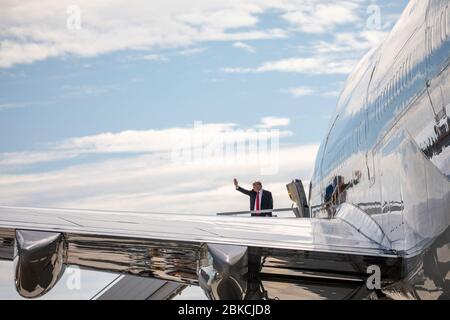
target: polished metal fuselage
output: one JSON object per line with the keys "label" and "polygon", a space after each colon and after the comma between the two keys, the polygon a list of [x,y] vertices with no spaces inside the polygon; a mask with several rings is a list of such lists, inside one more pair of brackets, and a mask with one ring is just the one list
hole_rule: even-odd
{"label": "polished metal fuselage", "polygon": [[416,295],[419,291],[424,298],[441,294],[449,296],[450,248],[449,244],[450,206],[450,11],[448,0],[412,0],[389,36],[379,48],[371,52],[362,60],[348,80],[339,101],[338,108],[325,140],[320,149],[310,191],[311,213],[313,217],[328,218],[334,217],[343,203],[349,203],[359,208],[372,218],[383,229],[392,249],[407,260],[421,256],[420,262],[423,266],[408,266],[407,274],[412,277],[408,281]]}

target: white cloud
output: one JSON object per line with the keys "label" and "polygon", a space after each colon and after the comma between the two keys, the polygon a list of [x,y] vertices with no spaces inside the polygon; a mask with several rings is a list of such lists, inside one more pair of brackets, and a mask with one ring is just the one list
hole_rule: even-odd
{"label": "white cloud", "polygon": [[71,99],[76,98],[80,98],[89,96],[92,97],[96,97],[103,96],[109,92],[114,89],[114,86],[107,86],[91,85],[86,84],[82,85],[64,85],[61,89],[62,97]]}
{"label": "white cloud", "polygon": [[271,117],[265,117],[261,119],[261,124],[260,124],[256,127],[268,129],[272,128],[289,126],[291,122],[289,118]]}
{"label": "white cloud", "polygon": [[276,28],[260,31],[260,30],[241,32],[234,32],[226,33],[228,32],[219,33],[215,33],[208,31],[197,39],[198,42],[211,41],[243,41],[258,40],[277,39],[288,38],[288,32],[281,29]]}
{"label": "white cloud", "polygon": [[315,94],[318,92],[312,88],[303,86],[301,87],[290,88],[285,90],[284,91],[296,97],[310,96]]}
{"label": "white cloud", "polygon": [[258,67],[252,68],[223,68],[222,71],[226,73],[260,73],[273,72],[296,73],[318,75],[348,74],[353,69],[356,62],[354,59],[347,59],[339,60],[329,57],[321,56],[323,57],[299,58],[293,58],[267,62]]}
{"label": "white cloud", "polygon": [[367,52],[379,46],[389,33],[387,31],[379,30],[370,30],[364,29],[363,31],[335,33],[333,41],[326,41],[322,40],[314,41],[310,46],[306,45],[299,47],[303,54],[309,53],[310,57],[296,57],[266,62],[256,67],[243,67],[223,68],[222,71],[226,73],[260,73],[273,72],[298,73],[312,75],[337,75],[341,74],[345,75],[350,73],[361,58]]}
{"label": "white cloud", "polygon": [[286,93],[293,95],[294,97],[315,96],[332,97],[336,97],[340,96],[340,91],[344,84],[343,82],[338,82],[325,87],[323,86],[316,88],[308,86],[302,86],[284,89],[280,91]]}
{"label": "white cloud", "polygon": [[[180,146],[180,142],[187,143],[194,148],[202,148],[218,137],[225,137],[233,142],[243,142],[254,138],[254,130],[242,128],[232,123],[215,123],[204,124],[200,122],[191,127],[184,127],[155,130],[131,130],[114,133],[105,133],[82,137],[75,137],[41,147],[42,151],[32,151],[5,153],[0,154],[0,172],[10,166],[30,165],[34,164],[72,159],[83,155],[106,154],[118,154],[169,153]],[[262,119],[259,128],[269,128],[285,126],[289,125],[291,119],[287,118],[266,117]],[[292,132],[285,130],[279,132],[281,138],[291,136]],[[264,138],[269,133],[261,132],[258,136]]]}
{"label": "white cloud", "polygon": [[235,42],[233,45],[233,47],[245,50],[246,51],[251,53],[255,53],[256,52],[255,48],[248,44],[241,42]]}
{"label": "white cloud", "polygon": [[339,97],[341,93],[340,91],[336,90],[332,91],[327,91],[322,93],[323,96],[330,97]]}
{"label": "white cloud", "polygon": [[333,42],[325,41],[318,41],[313,46],[313,50],[318,54],[346,54],[353,53],[353,55],[358,57],[363,53],[371,49],[380,45],[382,41],[386,38],[388,32],[373,30],[365,30],[361,32],[353,32],[335,33]]}
{"label": "white cloud", "polygon": [[[106,134],[80,138],[72,138],[60,143],[47,145],[47,149],[17,153],[2,154],[0,160],[0,203],[8,205],[40,206],[169,212],[190,213],[210,213],[247,209],[248,200],[233,189],[232,179],[237,176],[244,187],[255,179],[261,179],[269,190],[273,191],[277,207],[291,205],[284,185],[294,178],[301,178],[308,180],[312,172],[318,145],[281,146],[277,153],[278,171],[270,175],[261,175],[260,167],[273,160],[264,156],[255,157],[250,162],[246,155],[230,156],[229,161],[192,163],[172,162],[170,148],[171,130],[175,130],[177,134],[185,135],[192,132],[193,128],[179,128],[156,131],[130,131],[114,134]],[[91,162],[83,160],[83,164],[62,165],[62,169],[24,173],[23,168],[33,164],[72,159],[82,154],[112,153],[126,153],[125,157],[96,160]],[[290,123],[288,118],[267,117],[261,120],[261,129],[267,129],[286,126]],[[210,125],[204,124],[205,136],[210,136],[212,132],[225,135],[227,128],[239,129],[234,124],[220,124]],[[235,132],[242,136],[242,131]],[[14,168],[20,164],[19,170]]]}
{"label": "white cloud", "polygon": [[284,14],[283,17],[303,32],[312,33],[321,33],[329,31],[338,26],[352,24],[354,24],[362,19],[358,15],[357,11],[359,7],[359,4],[355,2],[345,1],[336,1],[332,3],[324,3],[320,1],[312,2],[307,2],[301,7],[295,9]]}
{"label": "white cloud", "polygon": [[[323,0],[236,0],[229,1],[215,0],[190,2],[179,0],[159,1],[139,0],[128,2],[117,0],[94,1],[86,0],[62,0],[58,1],[44,0],[38,2],[31,0],[5,1],[0,3],[0,68],[10,67],[18,64],[31,63],[49,58],[74,55],[84,57],[89,57],[123,50],[149,51],[178,48],[195,45],[207,41],[229,41],[242,42],[252,40],[286,38],[292,32],[319,32],[330,31],[339,26],[356,23],[359,19],[357,15],[361,0],[337,1],[331,4]],[[293,27],[284,29],[276,28],[269,29],[260,27],[260,15],[270,11],[277,13]],[[67,22],[71,17],[67,12],[67,8],[74,4],[80,8],[80,30],[71,30],[67,28]]]}
{"label": "white cloud", "polygon": [[[379,46],[388,34],[388,30],[391,26],[390,22],[386,23],[383,27],[378,30],[366,28],[362,14],[367,12],[363,8],[364,1],[337,1],[331,4],[320,1],[304,1],[301,7],[292,7],[286,6],[287,13],[282,16],[302,32],[317,33],[329,32],[334,40],[321,40],[319,36],[317,40],[302,44],[299,48],[301,52],[300,56],[265,62],[255,67],[226,67],[221,70],[226,73],[258,73],[273,72],[296,73],[311,75],[349,75],[363,55]],[[340,26],[349,24],[353,25],[351,31],[330,32]],[[335,91],[329,94],[335,96]]]}
{"label": "white cloud", "polygon": [[197,48],[188,48],[173,52],[161,54],[153,53],[149,54],[133,55],[128,56],[125,60],[128,61],[139,61],[160,62],[168,62],[172,56],[189,56],[198,54],[202,53],[206,51],[206,48],[200,47]]}
{"label": "white cloud", "polygon": [[[10,67],[17,64],[30,63],[53,57],[72,55],[87,57],[123,50],[149,50],[182,47],[206,41],[233,41],[287,37],[286,31],[278,29],[260,29],[256,27],[258,20],[257,15],[270,6],[259,3],[250,0],[248,4],[237,2],[225,2],[217,0],[190,2],[176,0],[168,1],[152,1],[138,0],[131,2],[112,0],[97,2],[82,0],[75,2],[80,10],[81,30],[71,30],[67,28],[67,22],[70,17],[66,9],[75,3],[70,0],[55,1],[51,0],[43,0],[38,4],[31,0],[25,0],[18,2],[7,1],[0,4],[0,67]],[[246,28],[246,31],[236,31],[237,28]]]}
{"label": "white cloud", "polygon": [[12,166],[17,167],[17,166],[30,165],[41,163],[58,161],[71,159],[81,155],[77,152],[69,151],[63,152],[58,150],[56,151],[46,150],[44,151],[35,151],[13,152],[8,152],[0,154],[0,172],[2,171],[1,169],[5,170]]}
{"label": "white cloud", "polygon": [[186,56],[198,54],[202,53],[206,51],[206,48],[191,48],[189,49],[185,49],[178,52],[179,55]]}
{"label": "white cloud", "polygon": [[147,55],[129,57],[129,60],[134,61],[140,60],[144,61],[161,62],[167,62],[168,60],[168,58],[166,56],[158,54],[145,54]]}
{"label": "white cloud", "polygon": [[214,165],[204,165],[172,164],[169,157],[165,154],[137,156],[125,159],[104,161],[97,163],[73,166],[60,170],[41,173],[9,175],[1,175],[0,186],[0,203],[12,205],[43,206],[102,209],[131,210],[189,213],[193,212],[210,213],[247,209],[248,200],[237,193],[232,186],[232,178],[237,177],[243,186],[248,186],[254,179],[262,179],[267,189],[274,192],[277,207],[290,205],[285,186],[293,178],[302,178],[307,181],[311,175],[318,146],[314,145],[307,146],[287,147],[280,149],[280,169],[277,175],[261,176],[257,163],[238,158],[234,163]]}

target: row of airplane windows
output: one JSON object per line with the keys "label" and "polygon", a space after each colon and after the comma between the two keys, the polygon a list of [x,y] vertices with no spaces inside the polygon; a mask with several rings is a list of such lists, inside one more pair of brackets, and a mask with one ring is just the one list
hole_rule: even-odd
{"label": "row of airplane windows", "polygon": [[[385,87],[380,91],[381,93],[375,101],[375,112],[377,120],[381,120],[383,114],[394,101],[412,81],[413,77],[411,64],[412,58],[411,54],[404,62],[399,69],[389,81]],[[326,167],[330,168],[337,163],[343,164],[345,157],[353,152],[357,152],[366,140],[367,138],[367,121],[362,121],[357,127],[352,130],[352,133],[335,145],[334,150],[330,150],[330,153],[336,155],[333,157],[329,157],[330,161]]]}
{"label": "row of airplane windows", "polygon": [[442,11],[438,18],[434,22],[428,29],[427,36],[428,34],[428,48],[430,53],[432,53],[442,46],[443,43],[449,39],[450,35],[450,12],[448,4]]}
{"label": "row of airplane windows", "polygon": [[[412,59],[412,55],[409,55],[398,70],[383,89],[375,101],[375,117],[377,121],[381,120],[383,115],[394,101],[410,84],[413,80]],[[335,146],[336,155],[331,163],[327,164],[330,168],[337,163],[343,163],[347,155],[358,151],[361,146],[367,141],[367,121],[363,120],[357,127],[353,129],[352,133]]]}
{"label": "row of airplane windows", "polygon": [[[413,80],[412,59],[412,55],[409,55],[387,84],[380,92],[375,102],[375,108],[376,120],[381,120],[384,113],[393,102]],[[449,40],[450,36],[450,13],[449,6],[446,6],[442,11],[438,19],[435,20],[433,25],[428,29],[427,36],[429,47],[428,49],[430,54],[434,52],[443,45],[443,43]]]}
{"label": "row of airplane windows", "polygon": [[383,115],[392,103],[409,85],[413,81],[412,62],[412,54],[406,58],[406,59],[401,65],[400,67],[380,92],[375,102],[375,117],[377,121],[381,120]]}
{"label": "row of airplane windows", "polygon": [[[383,118],[383,114],[387,111],[392,104],[413,81],[413,69],[412,64],[414,55],[410,54],[403,62],[391,78],[379,93],[375,101],[375,118],[378,122]],[[324,169],[327,171],[333,168],[338,170],[343,165],[347,155],[358,151],[360,147],[367,140],[367,125],[366,121],[362,121],[360,125],[353,130],[351,134],[339,142],[330,150],[327,153],[334,156],[328,156],[328,163],[325,163]],[[442,46],[442,44],[450,38],[450,13],[449,6],[446,6],[440,16],[430,28],[427,36],[429,43],[430,54]],[[334,168],[339,163],[339,167]]]}
{"label": "row of airplane windows", "polygon": [[330,149],[327,153],[327,160],[324,164],[324,168],[326,172],[327,172],[333,168],[336,170],[340,170],[344,166],[346,158],[351,154],[358,151],[359,147],[365,142],[367,137],[366,132],[366,121],[362,121],[359,126],[352,131],[352,133],[335,144]]}
{"label": "row of airplane windows", "polygon": [[[413,81],[412,59],[412,55],[409,55],[398,70],[383,89],[375,101],[375,112],[377,120],[381,120],[383,114],[393,102],[409,85]],[[343,165],[343,163],[347,155],[358,151],[361,146],[367,141],[367,121],[363,120],[357,127],[352,130],[352,133],[335,145],[334,150],[330,150],[334,157],[329,157],[330,162],[325,165],[330,170],[335,164],[339,163]]]}

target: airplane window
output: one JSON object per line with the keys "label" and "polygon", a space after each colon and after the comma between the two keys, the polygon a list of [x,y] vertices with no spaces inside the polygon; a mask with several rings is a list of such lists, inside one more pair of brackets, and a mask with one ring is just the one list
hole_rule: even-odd
{"label": "airplane window", "polygon": [[408,83],[411,83],[413,79],[412,72],[413,74],[412,65],[412,54],[411,54],[408,60]]}
{"label": "airplane window", "polygon": [[378,99],[378,102],[376,110],[376,119],[379,120],[381,119],[380,110],[382,102],[382,91]]}
{"label": "airplane window", "polygon": [[440,44],[440,18],[438,18],[435,22],[435,30],[434,34],[435,40],[435,50],[437,50],[439,48]]}
{"label": "airplane window", "polygon": [[431,35],[431,49],[432,53],[435,52],[436,46],[435,35],[436,31],[435,33],[435,27],[433,24],[433,28],[432,26],[430,37]]}
{"label": "airplane window", "polygon": [[399,92],[399,73],[397,72],[395,76],[395,96],[398,96]]}
{"label": "airplane window", "polygon": [[441,30],[441,42],[443,43],[446,39],[446,29],[446,14],[445,10],[444,10],[441,15],[441,26],[440,24]]}
{"label": "airplane window", "polygon": [[396,78],[395,73],[391,81],[392,99],[393,100],[395,99],[396,95]]}
{"label": "airplane window", "polygon": [[441,30],[441,24],[442,26],[441,20],[441,16],[436,20],[435,25],[436,23],[436,36],[437,48],[435,49],[439,49],[442,43]]}
{"label": "airplane window", "polygon": [[438,47],[437,36],[438,38],[438,31],[436,27],[436,21],[435,24],[433,27],[432,37],[433,41],[433,52],[435,52]]}
{"label": "airplane window", "polygon": [[360,135],[360,143],[362,146],[363,140],[364,142],[363,137],[363,129],[361,125],[359,133]]}
{"label": "airplane window", "polygon": [[383,102],[383,96],[384,94],[383,91],[379,99],[378,112],[378,117],[380,121],[381,119],[381,113]]}
{"label": "airplane window", "polygon": [[397,77],[395,73],[393,80],[393,96],[394,100],[397,95]]}
{"label": "airplane window", "polygon": [[362,127],[360,127],[359,134],[360,144],[362,144],[363,140],[363,132]]}
{"label": "airplane window", "polygon": [[409,85],[412,81],[412,54],[408,57],[407,64],[407,71],[408,75],[407,80]]}
{"label": "airplane window", "polygon": [[390,83],[387,84],[386,93],[386,102],[385,107],[383,111],[384,113],[387,109],[390,101]]}
{"label": "airplane window", "polygon": [[409,75],[409,56],[406,60],[405,65],[405,85],[408,86],[409,84],[409,79],[408,81]]}
{"label": "airplane window", "polygon": [[408,85],[408,70],[409,66],[408,64],[409,58],[407,58],[405,62],[404,75],[405,87],[409,86]]}
{"label": "airplane window", "polygon": [[395,82],[395,78],[392,78],[390,84],[390,105],[394,99],[395,95],[395,87],[394,89]]}
{"label": "airplane window", "polygon": [[434,22],[434,26],[433,24],[431,35],[432,39],[432,53],[434,53],[435,52],[437,47],[436,36],[436,26]]}
{"label": "airplane window", "polygon": [[381,98],[380,96],[379,98],[378,96],[375,110],[376,114],[376,119],[379,120],[380,120],[381,117],[380,116],[381,99]]}
{"label": "airplane window", "polygon": [[437,46],[436,50],[437,48],[438,50],[442,43],[442,38],[441,36],[442,32],[441,27],[442,23],[441,22],[441,17],[443,16],[439,16],[435,23],[436,25],[436,40]]}
{"label": "airplane window", "polygon": [[368,127],[368,123],[369,122],[365,121],[363,123],[364,128],[363,135],[364,137],[364,141],[367,141],[367,133],[369,128]]}
{"label": "airplane window", "polygon": [[379,117],[381,121],[382,118],[384,105],[386,100],[386,94],[385,90],[384,90],[381,97],[379,109]]}
{"label": "airplane window", "polygon": [[388,87],[388,104],[390,104],[392,99],[392,78],[389,82]]}
{"label": "airplane window", "polygon": [[408,86],[407,79],[407,59],[404,63],[403,68],[403,76],[402,74],[403,80],[403,85],[406,90],[407,84]]}
{"label": "airplane window", "polygon": [[391,83],[392,89],[391,87],[392,93],[392,100],[394,100],[396,95],[396,78],[395,73],[394,75],[391,81],[392,81]]}
{"label": "airplane window", "polygon": [[405,65],[404,73],[406,74],[402,75],[406,78],[404,80],[405,82],[405,88],[408,87],[408,59],[410,58],[406,58]]}
{"label": "airplane window", "polygon": [[408,86],[408,58],[407,58],[404,64],[404,71],[403,78],[405,90]]}
{"label": "airplane window", "polygon": [[390,85],[388,81],[386,88],[386,101],[383,112],[387,109],[387,105],[389,104],[390,96],[389,85]]}
{"label": "airplane window", "polygon": [[383,94],[382,91],[379,97],[377,106],[376,111],[377,120],[380,120],[381,119],[380,108],[381,110],[382,100],[382,96]]}
{"label": "airplane window", "polygon": [[434,35],[433,37],[434,32],[434,28],[432,25],[430,28],[429,38],[430,37],[429,39],[430,43],[430,52],[433,53],[434,51]]}
{"label": "airplane window", "polygon": [[353,152],[355,152],[355,144],[354,139],[354,135],[352,132],[351,139],[351,145],[353,149]]}
{"label": "airplane window", "polygon": [[386,91],[385,102],[383,112],[385,112],[385,110],[386,110],[389,103],[389,82],[386,87]]}

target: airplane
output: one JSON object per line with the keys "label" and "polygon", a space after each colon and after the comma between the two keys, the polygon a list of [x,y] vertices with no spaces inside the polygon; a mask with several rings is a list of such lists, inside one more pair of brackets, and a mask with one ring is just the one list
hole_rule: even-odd
{"label": "airplane", "polygon": [[296,216],[284,218],[253,218],[241,216],[212,216],[148,214],[125,212],[9,207],[0,207],[0,259],[14,262],[16,289],[21,296],[27,298],[41,297],[53,288],[68,266],[116,273],[120,275],[162,280],[183,285],[199,285],[208,298],[225,300],[296,299],[450,299],[450,17],[449,0],[411,0],[386,40],[363,58],[349,77],[339,99],[336,113],[319,151],[307,201],[300,180],[289,186],[291,198],[297,201]]}

